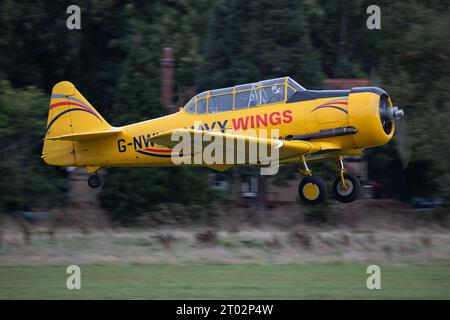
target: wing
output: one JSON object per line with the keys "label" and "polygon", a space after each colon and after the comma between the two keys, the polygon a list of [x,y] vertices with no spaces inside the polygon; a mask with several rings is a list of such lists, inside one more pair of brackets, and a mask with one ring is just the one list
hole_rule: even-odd
{"label": "wing", "polygon": [[[272,150],[277,149],[280,162],[284,160],[295,158],[299,156],[327,150],[338,150],[341,148],[337,145],[326,141],[315,142],[311,142],[300,140],[284,140],[268,138],[262,138],[251,136],[213,131],[206,131],[191,129],[176,129],[161,133],[152,137],[151,140],[155,143],[172,149],[176,146],[180,144],[181,139],[187,139],[194,144],[197,139],[200,150],[203,152],[208,145],[218,140],[222,140],[223,159],[230,159],[230,153],[233,153],[233,159],[237,159],[239,153],[245,153],[246,164],[249,162],[249,156],[252,146],[258,145],[267,148],[266,150]],[[214,164],[208,166],[213,169],[223,171],[234,165],[226,164]],[[189,154],[184,153],[183,156],[193,156],[195,153],[195,148],[191,148]]]}
{"label": "wing", "polygon": [[169,148],[173,148],[180,143],[179,137],[189,138],[194,144],[197,138],[201,143],[202,150],[213,141],[218,141],[215,139],[222,139],[225,151],[227,148],[226,143],[229,142],[229,144],[233,143],[233,148],[238,151],[235,144],[239,142],[247,148],[243,149],[246,154],[248,154],[250,149],[250,144],[258,144],[267,146],[275,149],[279,149],[280,153],[280,158],[289,157],[298,154],[302,154],[310,151],[312,147],[311,143],[304,141],[285,141],[285,140],[261,138],[252,136],[224,133],[217,131],[206,131],[191,129],[175,129],[154,136],[150,139],[156,143],[165,146]]}

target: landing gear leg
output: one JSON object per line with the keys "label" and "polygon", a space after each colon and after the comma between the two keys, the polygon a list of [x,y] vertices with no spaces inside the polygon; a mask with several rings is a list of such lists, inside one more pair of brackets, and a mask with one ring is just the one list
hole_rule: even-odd
{"label": "landing gear leg", "polygon": [[354,175],[346,174],[343,162],[342,156],[339,156],[337,161],[339,176],[335,181],[333,185],[333,192],[335,199],[346,204],[355,200],[360,196],[361,192],[361,184],[358,178]]}
{"label": "landing gear leg", "polygon": [[345,180],[345,170],[343,162],[343,157],[339,155],[337,164],[338,166],[339,177],[341,185],[344,191],[346,191],[348,190],[348,186]]}
{"label": "landing gear leg", "polygon": [[303,168],[298,170],[301,171],[299,172],[306,176],[312,176],[312,171],[309,169],[304,155],[301,156],[301,157]]}
{"label": "landing gear leg", "polygon": [[317,204],[322,203],[326,199],[326,195],[327,191],[326,184],[320,177],[314,176],[312,175],[312,171],[308,168],[305,157],[301,156],[303,168],[299,169],[299,170],[304,176],[300,183],[298,188],[299,196],[302,201],[307,204]]}

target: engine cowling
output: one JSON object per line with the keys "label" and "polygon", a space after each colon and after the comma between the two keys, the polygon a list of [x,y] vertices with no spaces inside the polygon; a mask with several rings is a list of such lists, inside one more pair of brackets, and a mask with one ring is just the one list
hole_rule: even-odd
{"label": "engine cowling", "polygon": [[357,132],[353,135],[356,145],[361,148],[367,148],[382,145],[391,140],[395,131],[395,120],[400,119],[403,115],[403,111],[393,106],[391,99],[383,89],[376,87],[358,87],[351,90],[349,95],[348,104],[348,117],[350,126],[356,128]]}

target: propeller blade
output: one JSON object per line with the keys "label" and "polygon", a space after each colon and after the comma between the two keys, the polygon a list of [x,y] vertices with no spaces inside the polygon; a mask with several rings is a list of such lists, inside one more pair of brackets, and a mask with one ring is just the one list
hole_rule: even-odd
{"label": "propeller blade", "polygon": [[395,139],[398,153],[402,164],[403,170],[406,170],[409,164],[411,158],[412,152],[408,131],[408,123],[406,115],[403,115],[402,118],[396,121],[396,126]]}

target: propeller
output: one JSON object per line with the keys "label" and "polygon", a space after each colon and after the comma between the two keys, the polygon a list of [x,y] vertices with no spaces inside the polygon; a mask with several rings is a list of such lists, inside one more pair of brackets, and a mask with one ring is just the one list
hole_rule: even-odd
{"label": "propeller", "polygon": [[408,131],[408,123],[406,115],[403,114],[401,118],[396,121],[396,130],[394,139],[396,143],[398,153],[402,164],[403,170],[406,170],[409,164],[411,158],[412,152]]}
{"label": "propeller", "polygon": [[410,161],[411,155],[411,147],[409,141],[408,128],[408,124],[406,116],[403,110],[395,106],[391,108],[389,104],[387,96],[383,95],[380,100],[379,110],[380,114],[380,118],[382,123],[383,128],[387,134],[391,132],[392,126],[395,120],[396,130],[394,139],[396,142],[397,149],[402,165],[403,169],[406,170]]}

